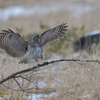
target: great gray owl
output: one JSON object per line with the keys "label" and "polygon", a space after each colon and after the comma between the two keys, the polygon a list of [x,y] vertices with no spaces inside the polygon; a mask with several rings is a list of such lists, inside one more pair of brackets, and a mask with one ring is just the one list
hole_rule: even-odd
{"label": "great gray owl", "polygon": [[56,27],[46,31],[44,33],[40,34],[34,34],[30,37],[28,41],[26,41],[17,33],[16,33],[9,29],[7,30],[2,30],[2,33],[0,33],[0,48],[4,50],[5,50],[6,53],[13,57],[17,58],[22,57],[26,54],[25,58],[18,63],[23,63],[25,64],[37,62],[40,60],[44,59],[43,58],[42,53],[43,55],[43,48],[47,43],[52,42],[60,38],[62,38],[67,34],[64,32],[69,31],[65,28],[69,27],[65,24],[67,23],[64,23]]}

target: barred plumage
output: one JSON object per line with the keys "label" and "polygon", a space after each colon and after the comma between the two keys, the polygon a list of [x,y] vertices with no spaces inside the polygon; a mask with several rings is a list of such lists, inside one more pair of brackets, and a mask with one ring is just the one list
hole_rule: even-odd
{"label": "barred plumage", "polygon": [[44,47],[47,43],[52,42],[60,38],[62,38],[66,35],[68,34],[64,33],[69,30],[66,29],[68,26],[67,27],[65,22],[64,24],[62,24],[52,29],[46,31],[41,35],[42,37],[41,36],[42,40],[41,38],[42,42],[42,44]]}
{"label": "barred plumage", "polygon": [[9,29],[7,30],[2,30],[2,33],[0,33],[0,48],[5,50],[5,52],[11,56],[16,58],[21,57],[23,57],[26,53],[26,57],[18,63],[32,63],[37,62],[42,59],[43,59],[42,52],[43,54],[43,48],[47,43],[52,42],[60,38],[63,38],[66,34],[65,32],[69,30],[66,29],[68,26],[67,27],[65,22],[64,24],[62,24],[56,27],[46,31],[44,33],[40,34],[34,34],[30,37],[28,41],[26,41],[17,33],[16,33]]}
{"label": "barred plumage", "polygon": [[11,30],[10,29],[8,30],[2,30],[3,33],[0,33],[0,48],[5,50],[6,53],[13,57],[18,58],[19,57],[23,57],[25,55],[26,51],[25,45],[27,48],[28,42],[25,41],[20,35],[15,33]]}

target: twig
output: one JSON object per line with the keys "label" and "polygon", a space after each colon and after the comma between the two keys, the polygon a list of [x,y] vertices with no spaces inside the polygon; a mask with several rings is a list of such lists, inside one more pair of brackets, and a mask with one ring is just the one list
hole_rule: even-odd
{"label": "twig", "polygon": [[15,73],[9,76],[8,77],[1,80],[0,83],[1,84],[5,82],[10,79],[14,78],[18,75],[24,73],[31,71],[36,70],[36,68],[40,68],[47,65],[57,62],[68,61],[73,61],[77,62],[75,61],[88,62],[98,62],[100,65],[100,62],[97,60],[87,60],[83,59],[85,60],[79,59],[59,59],[61,60],[56,60],[48,62],[44,62],[43,64],[40,64],[36,66],[34,66],[31,68],[26,69]]}
{"label": "twig", "polygon": [[13,78],[16,82],[22,91],[24,92],[24,91],[18,82],[15,78]]}

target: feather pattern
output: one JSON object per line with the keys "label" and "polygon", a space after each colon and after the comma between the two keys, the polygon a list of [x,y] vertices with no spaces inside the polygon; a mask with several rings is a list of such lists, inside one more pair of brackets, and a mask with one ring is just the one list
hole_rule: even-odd
{"label": "feather pattern", "polygon": [[5,52],[11,56],[16,58],[24,56],[24,55],[26,52],[25,44],[26,46],[28,44],[20,35],[13,32],[13,31],[9,29],[7,30],[2,30],[2,33],[0,33],[0,48],[4,50],[5,50]]}
{"label": "feather pattern", "polygon": [[43,48],[47,43],[52,42],[60,38],[63,38],[66,34],[67,36],[66,31],[68,31],[67,29],[68,25],[67,27],[66,23],[64,23],[56,27],[46,31],[40,35],[41,34],[34,34],[31,36],[30,37],[28,41],[25,41],[19,34],[14,32],[10,29],[6,30],[2,30],[2,32],[0,34],[0,48],[4,50],[5,50],[6,53],[13,57],[17,58],[22,57],[26,54],[25,58],[20,61],[19,63],[23,63],[25,64],[37,62],[41,60],[43,60]]}
{"label": "feather pattern", "polygon": [[67,36],[66,31],[69,31],[65,28],[69,27],[65,24],[67,23],[64,23],[56,27],[46,31],[45,32],[41,34],[41,41],[43,46],[45,46],[47,43],[52,42],[60,38],[63,38],[66,34]]}

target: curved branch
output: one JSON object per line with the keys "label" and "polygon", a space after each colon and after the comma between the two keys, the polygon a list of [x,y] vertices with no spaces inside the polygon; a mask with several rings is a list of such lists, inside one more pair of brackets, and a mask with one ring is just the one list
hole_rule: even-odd
{"label": "curved branch", "polygon": [[100,62],[97,60],[88,60],[74,59],[59,59],[61,60],[56,60],[48,62],[44,62],[43,64],[39,64],[36,66],[34,66],[31,68],[26,69],[18,72],[14,73],[6,78],[2,79],[0,82],[1,85],[3,83],[10,79],[14,78],[18,75],[24,73],[34,70],[37,68],[39,68],[56,62],[68,61],[72,61],[77,62],[77,61],[86,62],[98,62],[100,65]]}

